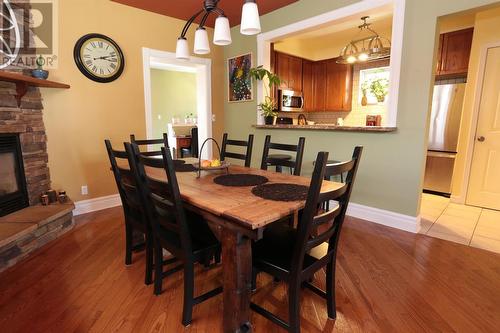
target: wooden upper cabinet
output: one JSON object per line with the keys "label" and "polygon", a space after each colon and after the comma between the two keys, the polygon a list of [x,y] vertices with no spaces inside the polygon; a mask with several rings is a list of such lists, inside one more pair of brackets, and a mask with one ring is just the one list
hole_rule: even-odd
{"label": "wooden upper cabinet", "polygon": [[283,83],[280,86],[281,89],[287,89],[297,91],[302,91],[302,64],[303,60],[300,58],[292,56],[279,52],[275,52],[275,73],[279,76]]}
{"label": "wooden upper cabinet", "polygon": [[442,34],[440,37],[440,42],[438,60],[438,68],[437,75],[450,76],[466,76],[468,71],[469,61],[471,49],[474,28],[469,28],[462,30]]}
{"label": "wooden upper cabinet", "polygon": [[352,65],[339,64],[335,61],[338,59],[331,59],[326,61],[326,100],[325,111],[350,111],[352,107],[351,105],[352,97],[352,77],[353,73],[352,69]]}
{"label": "wooden upper cabinet", "polygon": [[313,61],[303,60],[303,67],[302,71],[303,77],[303,89],[302,89],[304,100],[304,111],[314,111],[314,104],[313,99],[314,101],[313,86]]}
{"label": "wooden upper cabinet", "polygon": [[313,111],[324,111],[326,103],[326,81],[327,83],[326,74],[326,61],[320,61],[318,62],[314,62],[312,67],[313,81]]}

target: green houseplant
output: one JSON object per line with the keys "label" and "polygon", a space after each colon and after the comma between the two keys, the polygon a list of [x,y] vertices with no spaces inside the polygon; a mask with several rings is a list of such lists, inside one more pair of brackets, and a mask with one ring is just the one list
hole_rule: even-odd
{"label": "green houseplant", "polygon": [[257,105],[265,119],[265,124],[273,124],[274,118],[278,113],[275,111],[277,104],[276,102],[270,94],[274,87],[278,87],[281,83],[280,79],[277,75],[272,73],[266,69],[261,66],[251,68],[249,74],[251,78],[257,81],[262,81],[267,78],[267,84],[264,84],[265,94],[264,101]]}
{"label": "green houseplant", "polygon": [[373,80],[370,84],[370,90],[372,94],[376,97],[378,102],[382,104],[385,100],[386,95],[387,96],[389,88],[389,80],[385,78],[380,78]]}

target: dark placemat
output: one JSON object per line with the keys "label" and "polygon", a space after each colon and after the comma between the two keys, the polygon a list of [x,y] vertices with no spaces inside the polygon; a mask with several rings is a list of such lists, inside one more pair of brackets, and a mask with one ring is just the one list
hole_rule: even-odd
{"label": "dark placemat", "polygon": [[174,164],[174,168],[176,172],[194,172],[198,170],[192,165],[194,164]]}
{"label": "dark placemat", "polygon": [[271,184],[265,184],[257,186],[252,189],[253,194],[267,200],[280,201],[298,201],[307,199],[308,189],[310,189],[306,186],[293,184],[283,183],[273,183]]}
{"label": "dark placemat", "polygon": [[225,186],[241,187],[250,186],[254,186],[263,184],[268,182],[268,178],[262,176],[250,174],[228,174],[226,175],[222,175],[213,179],[214,183]]}
{"label": "dark placemat", "polygon": [[173,160],[174,165],[181,165],[186,163],[186,161],[184,160],[176,159],[178,160]]}

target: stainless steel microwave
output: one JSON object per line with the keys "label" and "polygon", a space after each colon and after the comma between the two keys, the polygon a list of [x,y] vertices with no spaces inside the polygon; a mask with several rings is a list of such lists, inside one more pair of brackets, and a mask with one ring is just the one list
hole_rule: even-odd
{"label": "stainless steel microwave", "polygon": [[293,91],[289,90],[281,90],[279,96],[279,110],[285,112],[302,112],[304,109],[304,100],[302,92]]}

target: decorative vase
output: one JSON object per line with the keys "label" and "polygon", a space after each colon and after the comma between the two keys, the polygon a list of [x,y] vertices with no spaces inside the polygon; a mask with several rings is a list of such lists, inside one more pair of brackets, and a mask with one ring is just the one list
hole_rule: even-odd
{"label": "decorative vase", "polygon": [[49,72],[45,70],[41,69],[36,69],[32,70],[32,76],[36,78],[46,80],[48,78],[49,74]]}
{"label": "decorative vase", "polygon": [[379,104],[383,104],[385,101],[385,96],[379,96],[378,95],[377,100]]}
{"label": "decorative vase", "polygon": [[264,118],[265,122],[265,125],[273,125],[274,121],[274,116],[265,116]]}
{"label": "decorative vase", "polygon": [[361,105],[363,106],[367,106],[368,102],[366,95],[363,95],[361,101]]}

